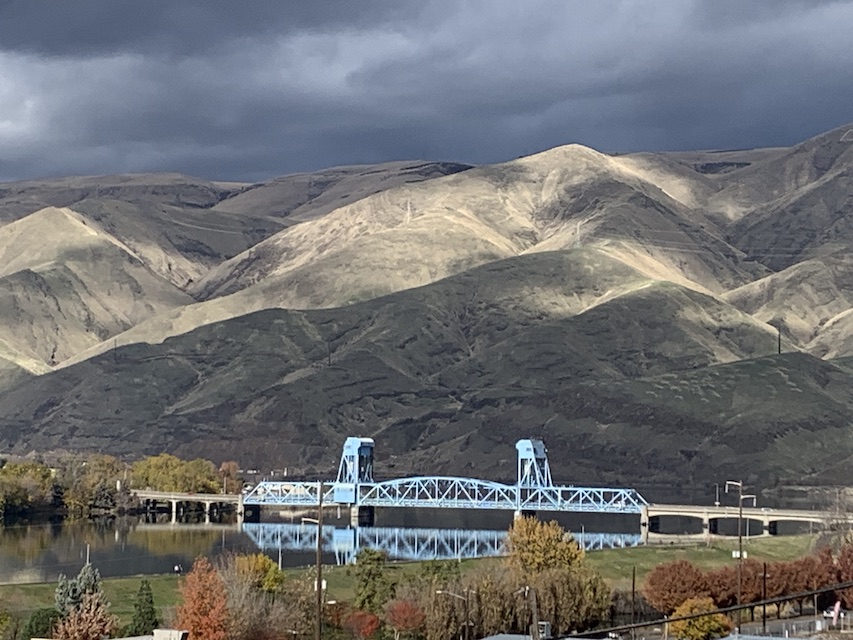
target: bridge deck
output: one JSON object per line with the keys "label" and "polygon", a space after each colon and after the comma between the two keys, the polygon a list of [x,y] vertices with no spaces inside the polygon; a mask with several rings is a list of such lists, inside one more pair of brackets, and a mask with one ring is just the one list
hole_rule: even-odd
{"label": "bridge deck", "polygon": [[186,502],[204,502],[237,504],[241,501],[241,496],[237,494],[219,494],[169,492],[149,490],[137,490],[135,489],[130,492],[142,500],[151,500],[167,502],[171,501]]}
{"label": "bridge deck", "polygon": [[644,513],[647,517],[672,516],[685,516],[705,519],[737,519],[742,515],[743,519],[755,520],[765,522],[791,521],[823,523],[828,522],[853,522],[853,514],[826,511],[770,508],[764,507],[744,507],[741,512],[738,506],[707,506],[668,504],[650,504],[645,508]]}

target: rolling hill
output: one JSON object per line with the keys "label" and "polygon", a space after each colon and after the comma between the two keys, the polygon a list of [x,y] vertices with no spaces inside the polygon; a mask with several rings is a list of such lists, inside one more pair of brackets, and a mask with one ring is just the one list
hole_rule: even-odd
{"label": "rolling hill", "polygon": [[11,453],[65,449],[101,450],[129,456],[159,452],[237,458],[258,467],[287,466],[299,473],[330,474],[342,439],[355,434],[376,437],[380,467],[392,475],[423,470],[509,479],[514,472],[513,441],[527,435],[545,436],[558,479],[651,487],[700,486],[750,461],[749,484],[840,483],[853,448],[853,368],[853,248],[852,153],[845,126],[789,148],[610,155],[570,144],[497,165],[475,167],[441,162],[404,162],[336,168],[255,184],[217,183],[171,174],[69,178],[0,184],[0,447]]}

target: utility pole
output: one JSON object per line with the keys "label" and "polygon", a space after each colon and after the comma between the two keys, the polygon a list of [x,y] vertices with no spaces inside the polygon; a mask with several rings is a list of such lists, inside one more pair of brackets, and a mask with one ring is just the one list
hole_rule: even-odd
{"label": "utility pole", "polygon": [[464,600],[465,606],[465,640],[470,640],[470,630],[471,622],[470,618],[469,597],[469,589],[466,588],[464,592],[465,596]]}
{"label": "utility pole", "polygon": [[767,564],[765,561],[763,564],[763,572],[762,576],[763,580],[762,595],[763,604],[762,605],[762,635],[766,635],[766,610],[767,588]]}
{"label": "utility pole", "polygon": [[323,606],[323,602],[324,596],[323,592],[322,571],[322,530],[323,508],[323,497],[324,485],[321,480],[318,484],[318,510],[317,525],[316,558],[316,613],[317,617],[316,621],[315,640],[322,640]]}
{"label": "utility pole", "polygon": [[781,326],[777,326],[777,344],[778,354],[782,354],[782,345]]}
{"label": "utility pole", "polygon": [[637,631],[634,627],[634,612],[636,611],[635,600],[637,592],[637,567],[631,567],[631,638],[637,638]]}
{"label": "utility pole", "polygon": [[540,640],[539,625],[538,603],[537,599],[536,588],[530,588],[530,595],[532,614],[532,623],[531,636],[532,640]]}

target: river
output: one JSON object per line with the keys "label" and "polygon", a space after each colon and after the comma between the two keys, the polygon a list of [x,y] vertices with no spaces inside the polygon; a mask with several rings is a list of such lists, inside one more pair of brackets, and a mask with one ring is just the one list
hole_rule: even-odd
{"label": "river", "polygon": [[[0,529],[0,583],[30,583],[56,580],[59,574],[75,575],[88,558],[105,577],[170,573],[177,564],[188,569],[197,555],[214,556],[263,551],[286,568],[314,564],[317,524],[302,519],[306,516],[316,517],[316,513],[294,512],[264,513],[263,523],[238,525],[226,514],[221,522],[208,524],[188,522],[172,525],[167,514],[150,520],[125,518],[96,523],[87,521],[9,525]],[[457,559],[500,554],[503,538],[512,521],[511,512],[459,510],[377,509],[374,527],[350,528],[348,510],[324,509],[323,560],[325,564],[345,564],[363,547],[384,548],[392,560]],[[637,515],[575,514],[542,514],[543,519],[555,519],[589,550],[639,544],[639,519]],[[695,533],[700,521],[694,519],[666,518],[664,533]],[[721,523],[720,534],[736,534],[735,522]],[[787,528],[779,533],[797,533],[804,529]],[[750,535],[761,532],[752,528]]]}
{"label": "river", "polygon": [[[188,522],[172,525],[165,514],[154,521],[127,518],[98,522],[82,521],[54,523],[11,524],[0,529],[0,583],[27,583],[53,581],[61,574],[72,575],[77,573],[88,557],[104,577],[169,573],[177,564],[188,569],[195,557],[264,551],[284,567],[306,566],[315,562],[316,524],[301,521],[305,513],[265,514],[262,525],[245,524],[242,528],[229,519],[208,525]],[[468,557],[499,552],[501,538],[512,523],[511,512],[377,509],[375,527],[355,529],[349,527],[349,512],[331,508],[324,510],[324,563],[340,564],[361,547],[386,544],[396,544],[397,560],[410,559],[412,545],[422,557]],[[559,514],[555,519],[592,543],[595,533],[625,534],[630,541],[639,529],[637,516],[610,516],[599,514]],[[261,528],[274,543],[265,545],[260,532]],[[436,551],[430,555],[429,544]]]}

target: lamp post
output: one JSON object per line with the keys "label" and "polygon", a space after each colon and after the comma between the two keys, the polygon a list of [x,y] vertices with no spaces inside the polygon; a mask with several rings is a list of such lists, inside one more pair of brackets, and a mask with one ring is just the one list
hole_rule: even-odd
{"label": "lamp post", "polygon": [[743,499],[752,499],[755,506],[756,495],[743,494],[743,481],[726,481],[725,486],[725,492],[728,493],[731,486],[738,489],[738,534],[737,577],[737,632],[740,633],[742,612],[741,608],[742,600],[742,577],[743,543],[742,526],[743,518]]}
{"label": "lamp post", "polygon": [[436,590],[435,593],[439,595],[446,595],[460,600],[464,602],[465,632],[465,640],[470,640],[470,630],[469,607],[469,596],[470,590],[467,588],[464,589],[464,596],[445,590]]}
{"label": "lamp post", "polygon": [[531,620],[532,624],[531,629],[531,640],[540,640],[539,627],[538,606],[535,587],[526,586],[515,592],[518,594],[523,593],[526,599],[529,595],[529,602],[531,609]]}

